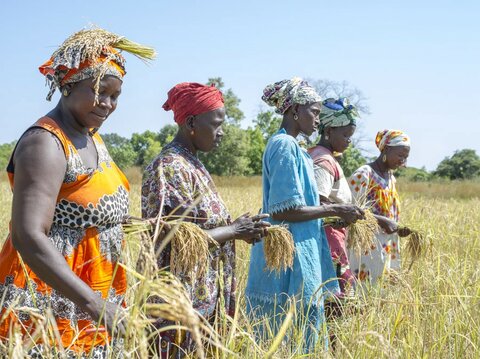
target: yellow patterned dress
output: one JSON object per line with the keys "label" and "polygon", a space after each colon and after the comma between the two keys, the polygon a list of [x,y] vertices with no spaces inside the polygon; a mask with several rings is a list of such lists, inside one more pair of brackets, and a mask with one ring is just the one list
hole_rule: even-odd
{"label": "yellow patterned dress", "polygon": [[[390,173],[387,180],[378,174],[368,165],[364,165],[355,171],[350,177],[349,183],[355,204],[370,207],[374,214],[384,216],[398,222],[400,211],[400,205],[399,196],[396,189],[396,178]],[[399,238],[397,234],[387,234],[380,229],[376,237],[376,245],[369,250],[360,255],[354,251],[349,251],[350,266],[352,271],[356,276],[359,281],[369,281],[373,283],[387,270],[391,269],[395,270],[399,270],[401,265]]]}

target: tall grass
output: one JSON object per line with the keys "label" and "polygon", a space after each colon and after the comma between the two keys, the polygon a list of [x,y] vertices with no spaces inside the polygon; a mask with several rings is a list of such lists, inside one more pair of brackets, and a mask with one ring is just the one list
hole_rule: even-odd
{"label": "tall grass", "polygon": [[[330,332],[335,333],[335,350],[327,354],[319,347],[311,357],[370,358],[480,358],[480,244],[480,202],[478,184],[474,182],[452,183],[407,183],[399,182],[402,199],[402,224],[424,231],[434,243],[426,258],[418,260],[408,272],[407,265],[396,283],[386,280],[374,288],[368,288],[358,300],[345,308],[346,314],[329,323]],[[292,331],[292,324],[296,319],[295,307],[286,308],[287,314],[282,333],[288,335],[276,337],[268,333],[259,341],[255,341],[255,328],[267,324],[260,321],[252,321],[244,314],[245,300],[244,292],[249,262],[249,245],[239,241],[237,248],[238,306],[234,320],[223,315],[214,326],[220,335],[221,349],[209,351],[211,356],[217,358],[241,357],[258,358],[270,357],[283,358],[305,358],[296,352],[303,340],[301,332]],[[215,182],[233,217],[246,212],[257,213],[261,205],[261,185],[259,177],[249,178],[215,178]],[[145,353],[145,332],[134,316],[142,309],[139,298],[144,298],[145,285],[136,285],[131,287],[128,300],[131,307],[131,320],[134,338],[130,340],[128,354],[132,357],[141,357],[140,353]],[[0,230],[5,238],[9,219],[11,194],[6,181],[0,183]],[[140,187],[137,179],[132,186],[131,206],[133,214],[140,215]],[[139,243],[133,240],[129,242],[129,251],[125,264],[133,272],[139,247]],[[409,265],[409,259],[404,252],[403,262]],[[130,278],[131,283],[139,283],[135,278]]]}
{"label": "tall grass", "polygon": [[398,184],[400,192],[408,193],[419,198],[423,197],[434,198],[441,198],[445,199],[449,198],[456,199],[461,199],[480,198],[480,180],[458,180],[454,181],[442,180],[437,179],[437,180],[426,182],[418,182],[406,181],[400,177]]}

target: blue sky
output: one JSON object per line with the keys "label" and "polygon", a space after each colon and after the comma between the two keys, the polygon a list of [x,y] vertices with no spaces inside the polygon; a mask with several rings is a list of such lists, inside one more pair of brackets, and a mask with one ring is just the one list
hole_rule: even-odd
{"label": "blue sky", "polygon": [[32,123],[51,109],[58,99],[58,93],[51,103],[44,100],[47,93],[44,80],[37,69],[70,34],[92,23],[136,41],[154,46],[158,53],[157,61],[147,66],[127,54],[127,72],[118,108],[101,130],[126,136],[149,129],[155,131],[172,121],[172,114],[161,110],[167,91],[176,83],[184,81],[204,82],[210,77],[221,76],[227,86],[241,98],[241,107],[246,117],[243,125],[247,127],[262,105],[260,97],[264,86],[275,81],[295,76],[348,82],[363,91],[372,114],[363,118],[363,133],[372,143],[377,130],[388,128],[403,129],[412,136],[412,148],[409,165],[434,169],[438,162],[458,149],[473,148],[480,154],[480,70],[480,1],[474,1],[323,1],[262,1],[192,0],[162,1],[95,1],[91,0],[60,2],[55,7],[46,2],[4,0],[0,12],[1,55],[0,60],[0,124],[0,143],[13,141]]}

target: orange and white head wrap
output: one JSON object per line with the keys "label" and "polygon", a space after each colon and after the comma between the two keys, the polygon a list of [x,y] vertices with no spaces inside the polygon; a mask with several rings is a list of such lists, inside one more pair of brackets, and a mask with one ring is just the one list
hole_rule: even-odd
{"label": "orange and white head wrap", "polygon": [[410,137],[403,132],[399,130],[384,130],[377,133],[375,141],[376,145],[381,152],[388,146],[390,147],[399,146],[406,146],[410,147]]}

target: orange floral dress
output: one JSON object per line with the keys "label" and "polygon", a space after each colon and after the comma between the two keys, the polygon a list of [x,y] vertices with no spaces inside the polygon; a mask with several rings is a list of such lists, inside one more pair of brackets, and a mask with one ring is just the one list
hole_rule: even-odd
{"label": "orange floral dress", "polygon": [[[398,222],[400,213],[400,199],[396,187],[396,180],[392,173],[387,179],[379,175],[368,165],[364,165],[355,171],[351,176],[349,180],[349,184],[352,192],[354,203],[362,207],[370,208],[374,214],[380,215],[391,219]],[[398,234],[388,234],[380,229],[376,236],[376,242],[370,251],[360,254],[353,250],[349,250],[350,267],[360,282],[368,282],[375,283],[380,276],[386,271],[391,270],[400,270],[401,266],[399,239]]]}
{"label": "orange floral dress", "polygon": [[[127,179],[112,160],[99,134],[92,135],[98,154],[98,165],[96,169],[86,168],[73,144],[63,132],[53,119],[44,116],[31,127],[42,128],[56,136],[62,143],[67,161],[66,173],[60,189],[48,238],[56,248],[65,258],[72,271],[96,292],[108,301],[123,305],[127,284],[125,271],[117,264],[121,255],[123,240],[121,223],[129,208],[128,192],[129,186]],[[105,357],[106,353],[117,348],[117,343],[112,342],[106,333],[87,331],[96,327],[96,323],[74,303],[42,281],[23,261],[13,246],[9,235],[0,253],[0,339],[8,339],[12,332],[19,329],[24,333],[32,333],[37,325],[27,310],[22,312],[21,307],[36,308],[44,315],[48,308],[53,313],[63,346],[69,355],[77,357],[78,353],[89,353],[95,358]],[[11,187],[13,192],[14,167],[11,160],[8,170]],[[41,353],[43,344],[39,343],[32,351]]]}

